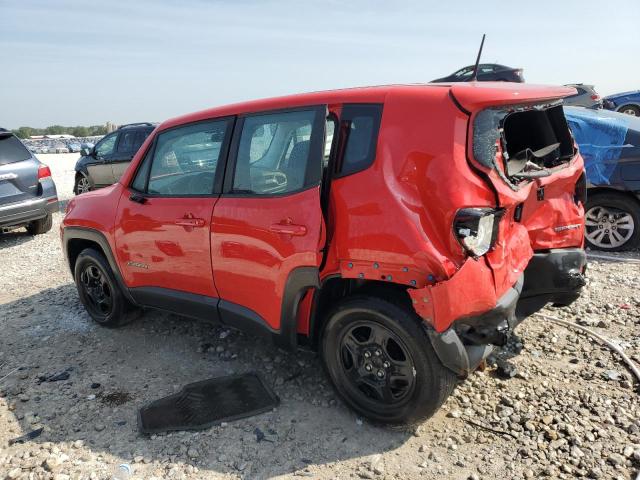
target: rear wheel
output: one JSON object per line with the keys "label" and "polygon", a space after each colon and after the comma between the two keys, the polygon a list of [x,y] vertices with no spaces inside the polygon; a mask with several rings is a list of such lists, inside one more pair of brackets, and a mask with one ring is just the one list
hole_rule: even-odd
{"label": "rear wheel", "polygon": [[136,317],[139,311],[127,301],[120,289],[113,273],[104,255],[94,249],[88,248],[80,253],[75,263],[74,274],[75,281],[81,302],[91,317],[102,326],[115,327],[128,323]]}
{"label": "rear wheel", "polygon": [[38,235],[46,233],[52,228],[52,215],[48,214],[46,217],[36,220],[30,223],[26,226],[27,232],[32,235]]}
{"label": "rear wheel", "polygon": [[75,185],[74,190],[77,195],[91,191],[91,185],[88,178],[82,174],[77,174],[76,181]]}
{"label": "rear wheel", "polygon": [[601,193],[588,197],[585,216],[585,239],[588,246],[593,249],[609,251],[616,251],[636,248],[640,243],[640,203],[634,199],[622,194],[610,193]]}
{"label": "rear wheel", "polygon": [[376,422],[392,424],[416,424],[434,414],[455,387],[456,376],[441,364],[432,347],[428,337],[415,313],[398,305],[371,296],[357,296],[343,300],[330,315],[322,335],[322,355],[325,367],[338,393],[344,401],[360,414]]}
{"label": "rear wheel", "polygon": [[640,109],[638,106],[632,105],[625,105],[621,107],[620,106],[619,111],[626,114],[634,116],[640,116]]}

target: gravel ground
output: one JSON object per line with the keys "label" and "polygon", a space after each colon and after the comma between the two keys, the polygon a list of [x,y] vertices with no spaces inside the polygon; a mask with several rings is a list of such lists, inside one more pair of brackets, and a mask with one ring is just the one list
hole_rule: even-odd
{"label": "gravel ground", "polygon": [[[637,384],[616,355],[583,335],[536,317],[527,320],[498,358],[508,358],[515,372],[489,366],[461,384],[439,413],[417,429],[409,431],[380,428],[358,418],[337,399],[313,353],[288,354],[247,335],[149,310],[135,323],[115,331],[94,325],[82,308],[62,256],[58,230],[61,214],[56,215],[52,232],[33,238],[20,231],[0,237],[0,327],[0,479],[108,479],[115,465],[130,463],[134,478],[156,479],[269,478],[479,479],[508,478],[634,478],[640,466],[640,413]],[[251,370],[260,371],[283,401],[275,411],[194,433],[176,433],[146,437],[136,432],[137,407],[180,389],[184,384],[206,378]],[[544,311],[583,325],[619,343],[636,362],[640,362],[640,341],[637,334],[640,323],[640,263],[591,261],[588,272],[588,285],[582,298],[571,307]],[[41,155],[52,168],[62,200],[71,196],[75,155]],[[9,440],[43,426],[43,435],[24,444],[9,445]],[[640,259],[638,252],[619,257]],[[256,427],[266,436],[258,443]],[[46,381],[58,373],[60,381]]]}

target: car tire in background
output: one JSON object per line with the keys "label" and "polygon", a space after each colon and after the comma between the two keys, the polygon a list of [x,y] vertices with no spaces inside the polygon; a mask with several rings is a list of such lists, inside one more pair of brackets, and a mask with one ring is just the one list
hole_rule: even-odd
{"label": "car tire in background", "polygon": [[46,233],[51,230],[52,226],[52,215],[48,214],[46,217],[30,222],[26,227],[28,233],[32,235],[38,235]]}
{"label": "car tire in background", "polygon": [[91,191],[92,189],[89,179],[83,174],[79,172],[76,177],[74,188],[74,193],[77,195]]}
{"label": "car tire in background", "polygon": [[111,267],[102,253],[92,248],[85,248],[77,257],[74,268],[74,278],[81,302],[94,321],[103,326],[110,327],[115,327],[123,325],[135,319],[140,311],[127,300],[121,291]]}
{"label": "car tire in background", "polygon": [[451,393],[457,381],[454,373],[442,365],[433,348],[427,333],[421,324],[422,320],[409,308],[372,296],[359,295],[342,300],[331,312],[323,329],[320,348],[325,369],[340,397],[359,414],[374,421],[393,425],[418,423],[433,415]]}
{"label": "car tire in background", "polygon": [[601,192],[588,195],[585,213],[585,238],[587,246],[593,249],[608,251],[618,251],[636,248],[640,243],[640,202],[630,195],[612,192]]}
{"label": "car tire in background", "polygon": [[624,105],[618,109],[619,112],[631,115],[636,117],[640,116],[640,109],[638,106],[629,104],[630,105]]}

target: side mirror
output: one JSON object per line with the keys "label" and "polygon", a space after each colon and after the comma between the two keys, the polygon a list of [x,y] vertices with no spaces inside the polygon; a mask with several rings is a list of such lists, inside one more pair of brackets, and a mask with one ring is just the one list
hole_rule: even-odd
{"label": "side mirror", "polygon": [[82,156],[93,156],[94,152],[94,148],[92,147],[84,146],[81,150],[80,152]]}

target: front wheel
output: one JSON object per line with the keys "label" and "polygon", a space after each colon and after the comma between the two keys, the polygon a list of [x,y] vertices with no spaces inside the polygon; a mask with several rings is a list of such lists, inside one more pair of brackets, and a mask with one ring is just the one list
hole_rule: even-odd
{"label": "front wheel", "polygon": [[116,327],[127,323],[134,319],[139,310],[129,303],[124,296],[106,259],[103,254],[92,248],[87,248],[80,253],[75,263],[74,274],[75,281],[81,302],[91,317],[101,325],[109,327]]}
{"label": "front wheel", "polygon": [[327,372],[341,398],[358,413],[376,422],[391,424],[415,424],[433,415],[453,390],[456,380],[455,374],[443,366],[437,357],[426,332],[420,324],[421,320],[411,310],[375,297],[365,296],[356,296],[342,301],[331,313],[323,330],[321,350],[324,363]]}
{"label": "front wheel", "polygon": [[593,249],[608,251],[617,251],[636,248],[640,243],[640,202],[628,196],[614,193],[601,193],[588,197],[585,216],[585,239],[588,246]]}
{"label": "front wheel", "polygon": [[82,174],[78,174],[76,178],[76,182],[74,187],[74,191],[76,195],[77,195],[91,191],[91,185],[89,180],[86,176]]}

